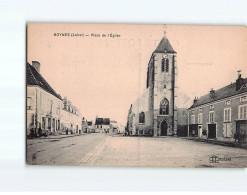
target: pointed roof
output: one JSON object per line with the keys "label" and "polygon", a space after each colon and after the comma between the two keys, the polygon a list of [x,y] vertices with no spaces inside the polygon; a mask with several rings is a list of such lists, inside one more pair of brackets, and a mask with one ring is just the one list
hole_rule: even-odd
{"label": "pointed roof", "polygon": [[165,53],[165,49],[167,53],[176,53],[170,43],[168,39],[164,36],[160,42],[158,46],[154,52],[155,53]]}
{"label": "pointed roof", "polygon": [[43,77],[40,73],[38,73],[36,69],[31,65],[28,63],[27,62],[26,71],[26,82],[27,86],[30,85],[35,85],[40,87],[49,93],[53,95],[61,100],[62,100],[61,96],[55,92],[55,91],[48,83]]}

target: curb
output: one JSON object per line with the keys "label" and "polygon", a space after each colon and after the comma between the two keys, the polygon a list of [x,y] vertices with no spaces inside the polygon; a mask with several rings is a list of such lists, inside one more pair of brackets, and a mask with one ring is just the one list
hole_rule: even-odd
{"label": "curb", "polygon": [[223,142],[214,140],[200,139],[196,138],[198,139],[189,138],[185,137],[179,137],[182,139],[194,141],[198,142],[211,143],[209,144],[220,145],[230,147],[235,147],[240,148],[247,149],[247,143],[246,145],[238,144],[240,143],[227,142]]}

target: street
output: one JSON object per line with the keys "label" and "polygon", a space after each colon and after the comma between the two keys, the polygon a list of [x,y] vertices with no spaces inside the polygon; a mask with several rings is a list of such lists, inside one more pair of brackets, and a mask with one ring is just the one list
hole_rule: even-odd
{"label": "street", "polygon": [[[163,167],[228,167],[232,168],[237,167],[246,167],[247,163],[247,150],[239,148],[235,148],[194,141],[175,137],[164,137],[160,138],[144,137],[128,137],[116,136],[96,133],[94,134],[90,134],[70,137],[56,138],[28,139],[27,142],[27,163],[35,165],[56,165],[79,166],[134,166]],[[210,157],[215,156],[219,158],[219,162],[210,162]]]}

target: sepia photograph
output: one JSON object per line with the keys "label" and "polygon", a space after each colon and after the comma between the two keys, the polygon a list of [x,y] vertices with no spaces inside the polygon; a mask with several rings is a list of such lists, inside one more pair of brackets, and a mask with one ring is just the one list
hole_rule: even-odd
{"label": "sepia photograph", "polygon": [[28,23],[26,29],[26,44],[27,48],[26,71],[26,144],[26,164],[31,165],[64,166],[130,167],[208,168],[247,168],[247,162],[247,47],[246,26],[163,25],[153,24],[91,24],[61,23]]}

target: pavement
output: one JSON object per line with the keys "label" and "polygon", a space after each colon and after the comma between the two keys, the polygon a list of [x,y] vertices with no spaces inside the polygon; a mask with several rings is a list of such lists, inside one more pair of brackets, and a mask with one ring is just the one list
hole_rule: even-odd
{"label": "pavement", "polygon": [[[27,140],[27,164],[32,165],[55,165],[78,166],[105,166],[158,167],[194,167],[237,168],[242,168],[247,167],[247,150],[242,148],[231,147],[201,142],[196,142],[192,140],[170,137],[155,138],[149,137],[133,137],[113,136],[99,133],[90,134],[70,137],[66,137],[43,139],[35,139]],[[212,157],[217,158],[217,161],[212,161]]]}

